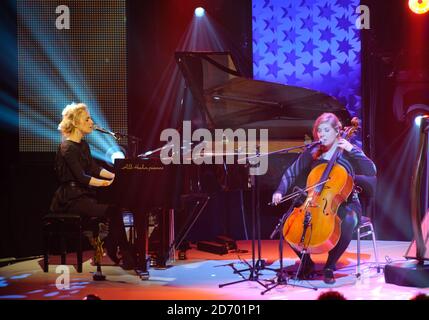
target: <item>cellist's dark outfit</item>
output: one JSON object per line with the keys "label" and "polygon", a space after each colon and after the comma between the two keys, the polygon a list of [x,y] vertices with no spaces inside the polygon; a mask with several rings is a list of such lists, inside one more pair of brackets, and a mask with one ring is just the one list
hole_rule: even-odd
{"label": "cellist's dark outfit", "polygon": [[[335,265],[348,246],[352,238],[354,230],[362,213],[361,205],[356,191],[353,190],[346,202],[342,203],[337,212],[338,215],[341,220],[341,233],[340,238],[337,244],[329,253],[324,269],[328,269],[335,270]],[[303,176],[307,177],[311,170],[319,164],[328,162],[329,161],[321,158],[317,159],[313,159],[313,155],[317,151],[317,147],[305,150],[290,167],[286,170],[276,191],[284,195],[290,188],[294,186],[298,178]],[[349,153],[345,149],[337,159],[337,164],[342,165],[353,179],[357,175],[376,176],[376,166],[356,145]],[[300,253],[297,253],[300,257]]]}

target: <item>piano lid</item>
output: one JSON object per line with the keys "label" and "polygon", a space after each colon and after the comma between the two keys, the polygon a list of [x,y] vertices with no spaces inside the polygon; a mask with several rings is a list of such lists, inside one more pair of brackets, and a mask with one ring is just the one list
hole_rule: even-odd
{"label": "piano lid", "polygon": [[305,88],[244,78],[236,65],[232,56],[229,52],[175,52],[176,61],[194,98],[198,103],[208,128],[268,128],[270,133],[270,138],[301,138],[306,134],[311,134],[313,122],[322,112],[331,112],[336,114],[343,123],[348,123],[351,117],[346,108],[333,97],[321,92]]}

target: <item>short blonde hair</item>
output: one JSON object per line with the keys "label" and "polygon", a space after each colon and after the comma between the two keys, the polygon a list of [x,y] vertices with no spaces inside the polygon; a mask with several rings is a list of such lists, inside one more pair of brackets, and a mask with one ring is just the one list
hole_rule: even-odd
{"label": "short blonde hair", "polygon": [[59,123],[58,128],[61,132],[63,136],[67,137],[72,134],[76,127],[76,120],[80,119],[83,112],[88,112],[87,106],[83,103],[75,103],[73,102],[65,107],[62,112],[62,121]]}

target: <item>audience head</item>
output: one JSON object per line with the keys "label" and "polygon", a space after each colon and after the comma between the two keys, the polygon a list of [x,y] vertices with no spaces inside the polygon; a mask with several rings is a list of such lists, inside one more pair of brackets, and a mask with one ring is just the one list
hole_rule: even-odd
{"label": "audience head", "polygon": [[331,291],[326,291],[321,293],[318,298],[317,300],[347,300],[344,296],[344,295],[337,291],[329,290]]}
{"label": "audience head", "polygon": [[429,295],[422,293],[418,293],[418,294],[414,296],[409,300],[429,300]]}
{"label": "audience head", "polygon": [[100,300],[102,299],[98,296],[94,294],[89,294],[82,299],[84,300]]}

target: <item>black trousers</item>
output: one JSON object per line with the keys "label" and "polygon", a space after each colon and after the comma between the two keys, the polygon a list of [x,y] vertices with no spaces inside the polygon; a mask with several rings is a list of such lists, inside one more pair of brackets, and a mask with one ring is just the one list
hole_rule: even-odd
{"label": "black trousers", "polygon": [[123,219],[122,211],[116,206],[99,203],[95,198],[89,197],[82,197],[75,200],[71,205],[68,211],[83,216],[105,218],[109,225],[109,232],[105,242],[107,249],[119,246],[121,250],[128,250],[129,245],[127,239]]}

